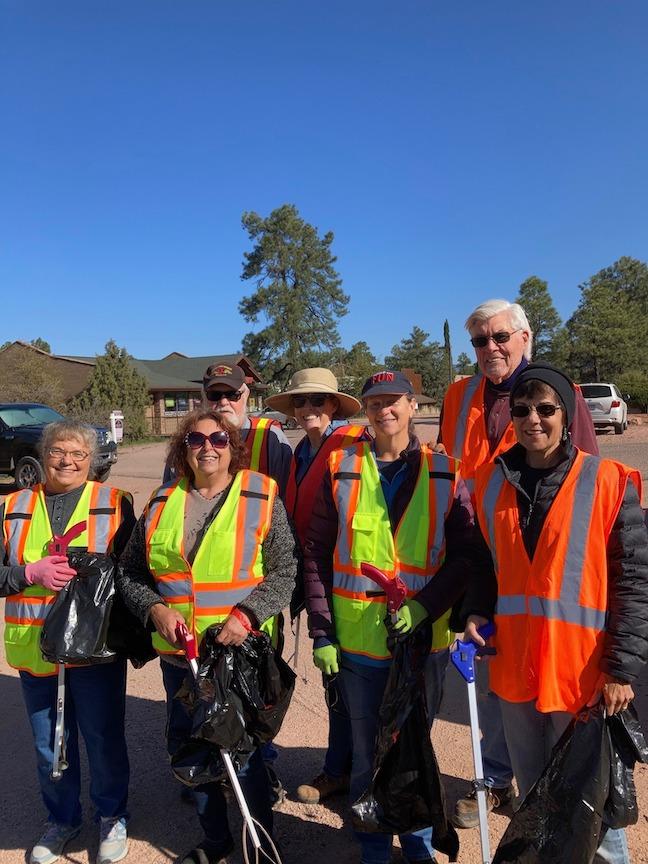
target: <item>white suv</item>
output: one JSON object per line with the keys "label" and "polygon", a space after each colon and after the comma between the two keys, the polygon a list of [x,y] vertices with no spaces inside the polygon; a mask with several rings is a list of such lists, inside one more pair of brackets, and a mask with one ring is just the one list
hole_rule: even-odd
{"label": "white suv", "polygon": [[584,398],[590,410],[594,425],[597,429],[613,425],[615,434],[620,435],[627,427],[627,405],[617,387],[610,383],[589,383],[579,385]]}

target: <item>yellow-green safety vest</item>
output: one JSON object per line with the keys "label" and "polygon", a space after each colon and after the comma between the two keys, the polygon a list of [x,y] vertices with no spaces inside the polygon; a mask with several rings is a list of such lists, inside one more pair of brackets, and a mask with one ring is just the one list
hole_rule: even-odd
{"label": "yellow-green safety vest", "polygon": [[[345,450],[335,451],[329,459],[333,496],[338,513],[338,534],[334,554],[333,607],[336,635],[342,651],[378,662],[389,658],[385,623],[386,597],[373,595],[377,586],[360,572],[362,562],[370,563],[392,577],[398,574],[407,586],[408,597],[414,597],[435,575],[445,559],[445,520],[452,506],[455,493],[458,463],[453,459],[422,448],[418,476],[413,493],[395,533],[391,529],[389,514],[376,462],[369,443],[365,442]],[[454,638],[449,626],[450,610],[433,623],[431,650],[447,648]]]}
{"label": "yellow-green safety vest", "polygon": [[[273,504],[278,488],[276,482],[268,476],[248,470],[239,470],[223,505],[203,535],[192,564],[187,561],[183,538],[185,506],[189,489],[189,479],[185,478],[165,484],[154,493],[146,507],[145,523],[147,564],[165,604],[181,613],[199,645],[206,628],[226,619],[233,607],[242,602],[264,578],[262,545],[270,526]],[[161,654],[181,654],[179,650],[154,633],[153,646]],[[273,638],[277,629],[274,617],[263,623],[262,629]]]}

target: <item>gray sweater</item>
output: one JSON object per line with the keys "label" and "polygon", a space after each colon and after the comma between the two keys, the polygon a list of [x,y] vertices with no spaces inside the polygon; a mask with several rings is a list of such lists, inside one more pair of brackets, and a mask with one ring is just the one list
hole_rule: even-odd
{"label": "gray sweater", "polygon": [[[259,625],[288,606],[295,586],[298,563],[298,552],[295,538],[282,502],[278,495],[274,501],[269,531],[262,545],[265,575],[263,581],[259,583],[239,606],[251,619],[254,626]],[[145,513],[136,524],[129,543],[121,557],[116,585],[130,611],[146,625],[152,605],[164,602],[159,593],[153,576],[147,567],[145,535]],[[207,514],[201,511],[200,501],[195,497],[198,493],[192,492],[186,509],[185,548],[190,550],[188,554],[189,564],[193,561],[202,537],[219,512],[230,490],[231,485],[209,502],[212,506],[205,507]],[[199,528],[194,523],[195,519],[203,520]]]}

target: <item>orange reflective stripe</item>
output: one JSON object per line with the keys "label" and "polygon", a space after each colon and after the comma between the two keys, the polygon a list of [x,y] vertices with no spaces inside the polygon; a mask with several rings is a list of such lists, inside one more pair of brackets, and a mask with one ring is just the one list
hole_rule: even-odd
{"label": "orange reflective stripe", "polygon": [[10,563],[22,564],[24,557],[24,550],[30,527],[31,520],[39,495],[43,489],[42,485],[38,485],[31,490],[25,490],[20,492],[12,493],[5,498],[4,528],[5,544],[9,545],[9,524],[13,521],[10,517],[19,512],[23,513],[30,518],[21,520],[23,524],[17,529],[19,533],[17,542],[11,542],[11,550],[14,561],[10,559]]}

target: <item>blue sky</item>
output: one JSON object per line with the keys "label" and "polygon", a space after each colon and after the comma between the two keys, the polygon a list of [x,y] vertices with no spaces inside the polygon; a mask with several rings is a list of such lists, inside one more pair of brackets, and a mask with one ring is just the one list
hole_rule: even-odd
{"label": "blue sky", "polygon": [[0,254],[1,340],[47,338],[56,353],[99,354],[110,337],[138,357],[157,358],[172,350],[199,355],[236,351],[249,326],[237,313],[238,300],[253,288],[240,280],[243,252],[251,246],[239,222],[245,209],[265,214],[289,201],[323,233],[330,229],[351,311],[339,324],[343,345],[363,339],[381,356],[418,324],[440,341],[444,317],[449,319],[455,354],[470,347],[461,325],[475,304],[494,295],[513,299],[521,281],[532,273],[547,279],[558,311],[567,318],[579,302],[578,284],[624,254],[648,260],[648,5],[644,2],[430,2],[246,0],[84,0],[49,3],[0,0]]}

